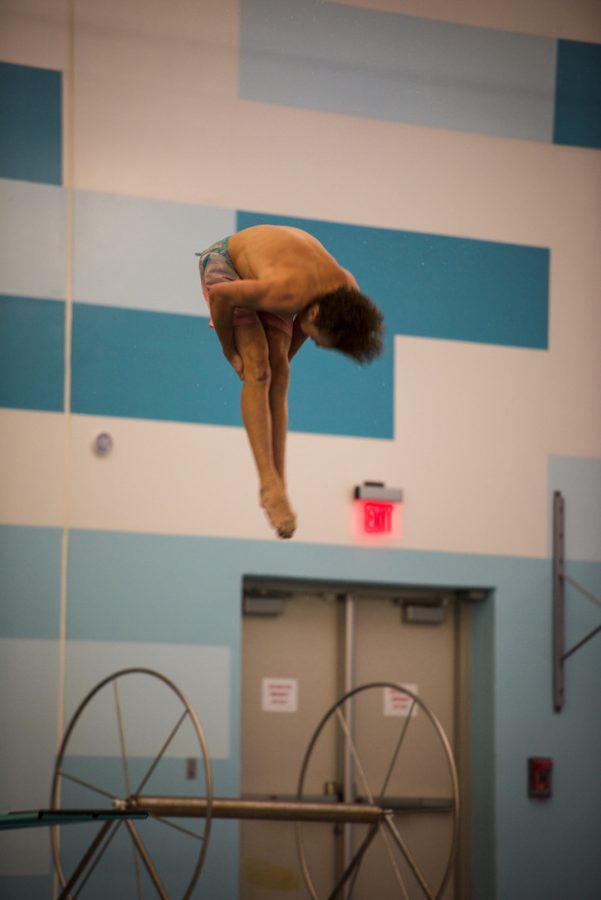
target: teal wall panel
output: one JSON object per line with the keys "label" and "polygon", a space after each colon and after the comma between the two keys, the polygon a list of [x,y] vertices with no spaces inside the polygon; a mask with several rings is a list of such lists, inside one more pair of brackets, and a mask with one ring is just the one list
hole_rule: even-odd
{"label": "teal wall panel", "polygon": [[303,351],[294,362],[290,394],[290,421],[292,430],[390,438],[393,433],[393,338],[394,334],[505,345],[544,350],[548,345],[548,301],[550,253],[548,249],[350,225],[291,217],[269,216],[251,212],[238,212],[238,229],[258,224],[283,224],[303,228],[316,236],[343,266],[352,271],[363,289],[384,312],[387,335],[384,357],[362,368],[319,350]]}
{"label": "teal wall panel", "polygon": [[64,407],[64,349],[65,315],[63,302],[0,295],[0,406],[47,411],[62,411]]}
{"label": "teal wall panel", "polygon": [[72,410],[77,413],[225,425],[241,424],[239,409],[239,383],[222,354],[217,339],[206,318],[99,306],[79,303],[74,305],[72,364]]}
{"label": "teal wall panel", "polygon": [[60,184],[62,180],[62,72],[2,62],[0,66],[0,118],[2,125],[0,132],[0,176],[50,184]]}
{"label": "teal wall panel", "polygon": [[[80,304],[74,304],[73,324],[72,383],[72,409],[75,413],[236,426],[241,426],[240,401],[240,383],[223,356],[217,337],[205,318]],[[316,353],[308,346],[295,362],[295,386],[290,396],[291,430],[392,438],[392,392],[390,363],[379,362],[364,369],[337,354]]]}
{"label": "teal wall panel", "polygon": [[548,347],[548,299],[550,251],[544,248],[305,219],[293,217],[267,216],[251,212],[239,212],[238,229],[261,223],[291,225],[305,229],[317,237],[341,264],[352,271],[362,288],[383,310],[389,333],[541,349]]}
{"label": "teal wall panel", "polygon": [[557,68],[557,79],[555,101],[554,142],[559,144],[601,149],[601,45],[575,41],[559,40],[558,45]]}

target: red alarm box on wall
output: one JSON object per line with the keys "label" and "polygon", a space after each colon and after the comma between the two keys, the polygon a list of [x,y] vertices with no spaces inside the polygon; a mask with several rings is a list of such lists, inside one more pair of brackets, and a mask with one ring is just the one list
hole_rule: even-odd
{"label": "red alarm box on wall", "polygon": [[530,797],[544,799],[551,797],[552,793],[552,782],[553,760],[550,758],[532,757],[528,759],[528,793]]}

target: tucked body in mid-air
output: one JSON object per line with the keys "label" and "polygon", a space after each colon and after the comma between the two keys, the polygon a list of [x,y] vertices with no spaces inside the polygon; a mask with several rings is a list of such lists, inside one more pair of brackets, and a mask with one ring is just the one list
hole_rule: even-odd
{"label": "tucked body in mid-air", "polygon": [[243,382],[241,402],[243,419],[259,476],[261,502],[273,527],[281,538],[290,538],[296,527],[296,519],[287,496],[285,472],[285,447],[288,424],[287,399],[291,360],[308,337],[318,346],[338,350],[360,361],[370,360],[381,352],[382,315],[369,298],[362,294],[352,274],[338,264],[317,239],[300,229],[283,226],[260,225],[246,229],[216,243],[200,254],[201,283],[224,354]]}

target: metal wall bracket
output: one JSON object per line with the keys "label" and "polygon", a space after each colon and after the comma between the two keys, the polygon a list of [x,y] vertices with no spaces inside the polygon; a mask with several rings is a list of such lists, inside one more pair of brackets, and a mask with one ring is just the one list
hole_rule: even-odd
{"label": "metal wall bracket", "polygon": [[565,570],[565,500],[561,492],[555,491],[553,497],[553,585],[552,592],[553,614],[553,700],[555,712],[561,712],[565,701],[565,661],[585,644],[601,631],[601,623],[566,652],[565,648],[565,584],[569,584],[594,603],[601,607],[601,601],[568,575]]}

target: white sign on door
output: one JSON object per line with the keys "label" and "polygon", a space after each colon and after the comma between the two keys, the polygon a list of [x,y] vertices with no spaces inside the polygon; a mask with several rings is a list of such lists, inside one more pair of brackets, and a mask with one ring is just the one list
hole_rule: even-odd
{"label": "white sign on door", "polygon": [[297,712],[298,704],[298,679],[290,678],[280,678],[266,677],[262,679],[261,702],[261,710],[267,712],[282,712],[293,713]]}
{"label": "white sign on door", "polygon": [[[383,712],[384,716],[401,717],[407,717],[414,701],[410,696],[402,692],[386,686],[384,689],[384,695]],[[418,694],[418,685],[408,683],[400,685],[415,694]],[[418,711],[418,704],[413,704],[412,717],[416,716]]]}

